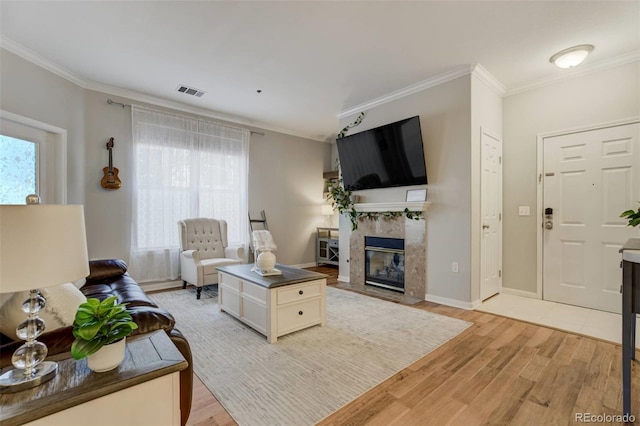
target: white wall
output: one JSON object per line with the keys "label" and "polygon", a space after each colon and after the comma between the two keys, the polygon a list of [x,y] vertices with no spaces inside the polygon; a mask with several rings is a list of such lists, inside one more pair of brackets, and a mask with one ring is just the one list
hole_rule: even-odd
{"label": "white wall", "polygon": [[[85,204],[89,257],[94,258],[115,257],[128,260],[131,222],[131,188],[127,184],[131,179],[131,126],[130,109],[107,104],[107,98],[128,104],[140,102],[82,88],[0,48],[0,108],[5,110],[68,130],[68,202]],[[265,133],[265,136],[252,135],[250,145],[249,206],[251,212],[266,210],[269,226],[279,247],[277,254],[279,262],[296,265],[315,263],[315,226],[324,226],[324,218],[320,213],[323,184],[322,171],[331,169],[329,144],[260,129],[250,129]],[[99,184],[108,156],[105,145],[111,136],[116,140],[113,155],[114,166],[118,167],[124,187],[116,191],[105,191]]]}
{"label": "white wall", "polygon": [[[538,134],[577,128],[633,117],[640,117],[640,67],[637,62],[561,82],[556,84],[506,97],[503,102],[504,110],[504,146],[503,155],[504,191],[503,286],[535,294],[537,287],[536,258],[537,254],[536,197],[537,192],[536,147]],[[532,216],[518,217],[518,206],[531,206]]]}
{"label": "white wall", "polygon": [[[366,116],[361,125],[353,129],[349,134],[365,130],[413,116],[419,115],[424,143],[428,181],[428,201],[433,202],[427,214],[427,295],[470,303],[471,245],[470,237],[471,209],[471,154],[470,143],[471,105],[470,101],[471,85],[471,76],[464,76],[454,80],[379,106],[366,111]],[[357,191],[363,202],[405,201],[407,187]],[[350,231],[349,221],[341,217],[340,224],[340,245],[341,254],[347,250]],[[340,276],[349,277],[349,272],[346,256],[341,255]],[[358,114],[340,119],[339,129],[352,122]],[[454,260],[460,264],[459,273],[451,273],[451,264]]]}
{"label": "white wall", "polygon": [[83,89],[70,82],[28,62],[5,50],[0,48],[0,109],[67,130],[67,203],[72,204],[84,204],[84,158],[85,154],[84,133],[84,100]]}

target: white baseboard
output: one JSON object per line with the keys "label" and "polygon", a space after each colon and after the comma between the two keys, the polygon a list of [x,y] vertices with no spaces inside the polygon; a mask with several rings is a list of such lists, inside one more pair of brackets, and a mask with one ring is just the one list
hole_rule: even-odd
{"label": "white baseboard", "polygon": [[500,293],[514,295],[524,297],[536,299],[540,299],[537,294],[538,293],[515,289],[504,287],[503,286]]}
{"label": "white baseboard", "polygon": [[305,268],[314,267],[318,265],[314,262],[311,263],[307,263],[294,265],[290,265],[290,266],[298,268]]}
{"label": "white baseboard", "polygon": [[155,282],[150,283],[146,283],[140,284],[140,287],[146,292],[164,290],[168,289],[181,288],[183,284],[182,280],[177,280],[173,281]]}
{"label": "white baseboard", "polygon": [[350,277],[348,276],[339,275],[337,279],[338,281],[348,283],[350,282]]}
{"label": "white baseboard", "polygon": [[449,298],[427,294],[425,297],[425,300],[431,302],[467,310],[472,310],[476,308],[481,304],[481,300],[477,300],[472,302],[467,302]]}

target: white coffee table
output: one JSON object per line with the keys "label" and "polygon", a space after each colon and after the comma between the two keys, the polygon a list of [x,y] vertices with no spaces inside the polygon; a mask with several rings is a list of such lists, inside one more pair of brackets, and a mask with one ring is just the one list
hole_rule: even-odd
{"label": "white coffee table", "polygon": [[262,276],[252,270],[254,264],[241,264],[218,267],[219,277],[219,306],[221,310],[228,313],[267,337],[268,343],[275,343],[280,336],[316,325],[326,326],[326,281],[327,275],[298,268],[277,264],[276,268],[283,272],[280,276]]}

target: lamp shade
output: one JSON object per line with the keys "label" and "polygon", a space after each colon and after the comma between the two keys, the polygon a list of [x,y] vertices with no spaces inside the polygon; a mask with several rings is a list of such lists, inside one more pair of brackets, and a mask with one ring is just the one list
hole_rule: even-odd
{"label": "lamp shade", "polygon": [[58,285],[80,279],[89,275],[88,259],[83,205],[0,205],[0,293],[21,291]]}
{"label": "lamp shade", "polygon": [[261,251],[277,251],[277,247],[269,230],[255,230],[252,232],[253,246],[254,250]]}

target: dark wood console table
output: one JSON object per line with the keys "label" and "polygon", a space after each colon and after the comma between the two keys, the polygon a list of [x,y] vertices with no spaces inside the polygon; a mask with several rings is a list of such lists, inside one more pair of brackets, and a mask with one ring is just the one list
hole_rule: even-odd
{"label": "dark wood console table", "polygon": [[69,357],[69,353],[61,354],[46,359],[58,361],[58,373],[53,379],[37,387],[19,392],[0,395],[0,426],[35,425],[125,425],[180,425],[179,372],[189,365],[164,331],[160,330],[128,338],[125,360],[115,369],[101,374],[88,370],[86,359],[77,361]]}
{"label": "dark wood console table", "polygon": [[636,314],[640,313],[640,238],[633,238],[628,240],[620,251],[623,258],[622,313],[622,347],[623,415],[631,415],[631,369],[635,354]]}

